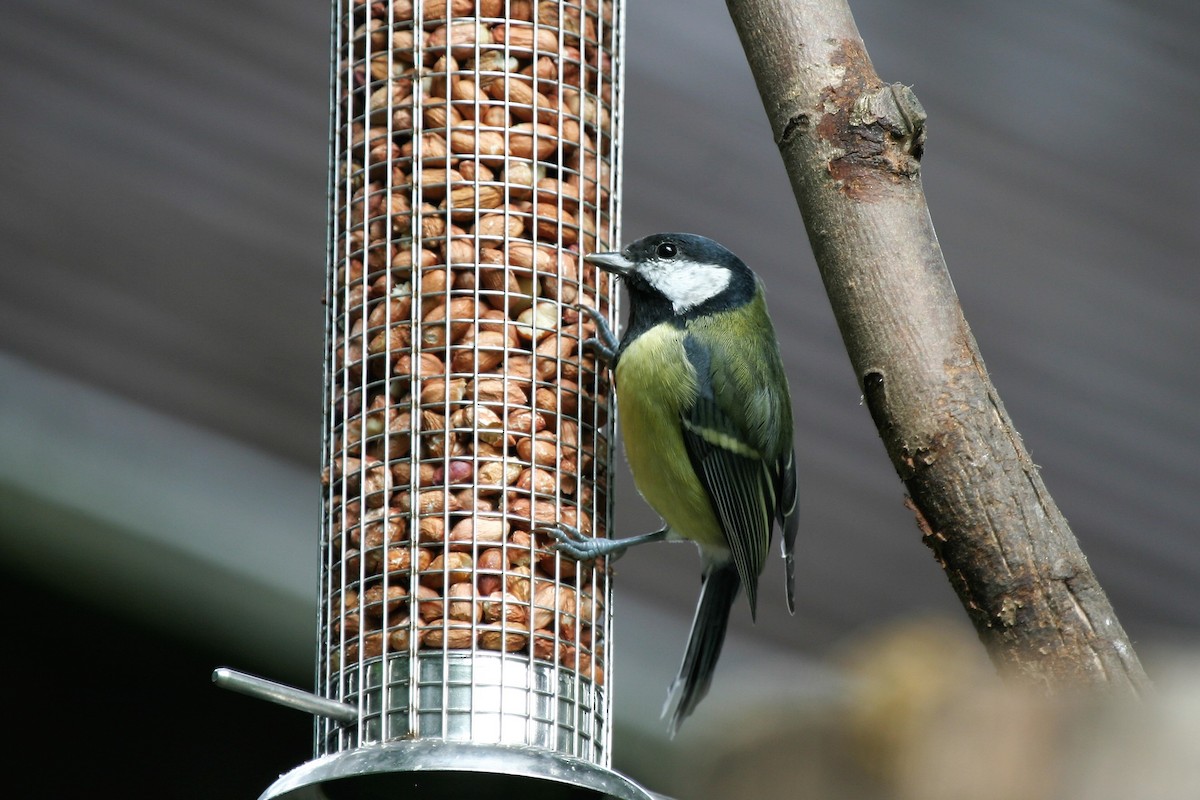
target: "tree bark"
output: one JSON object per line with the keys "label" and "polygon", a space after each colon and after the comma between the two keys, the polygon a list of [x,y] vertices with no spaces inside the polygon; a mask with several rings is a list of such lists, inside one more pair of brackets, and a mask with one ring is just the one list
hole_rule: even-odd
{"label": "tree bark", "polygon": [[790,179],[837,322],[872,418],[907,492],[925,543],[933,550],[999,671],[1055,690],[1077,685],[1105,686],[1138,695],[1150,686],[1144,670],[1067,523],[1046,488],[990,380],[955,293],[928,212],[920,177],[925,113],[909,88],[878,79],[845,0],[727,0]]}

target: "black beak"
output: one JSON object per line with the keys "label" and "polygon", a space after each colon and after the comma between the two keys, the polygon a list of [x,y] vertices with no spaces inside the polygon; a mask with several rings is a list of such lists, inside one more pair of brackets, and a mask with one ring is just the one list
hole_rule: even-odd
{"label": "black beak", "polygon": [[635,264],[619,252],[618,251],[592,253],[584,256],[585,261],[598,267],[603,270],[614,274],[618,276],[623,277],[634,271]]}

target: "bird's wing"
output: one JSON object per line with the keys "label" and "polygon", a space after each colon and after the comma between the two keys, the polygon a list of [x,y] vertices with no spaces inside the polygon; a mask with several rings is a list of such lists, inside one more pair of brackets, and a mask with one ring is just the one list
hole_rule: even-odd
{"label": "bird's wing", "polygon": [[[757,583],[770,547],[772,524],[779,506],[777,491],[784,487],[774,458],[766,458],[754,443],[754,438],[737,416],[722,408],[712,392],[713,382],[701,380],[695,403],[681,413],[681,427],[686,448],[693,466],[713,504],[741,582],[746,590],[752,614],[756,613]],[[709,353],[694,341],[684,340],[687,355],[698,375],[712,375],[712,369],[722,370],[724,361],[712,359]]]}
{"label": "bird's wing", "polygon": [[701,397],[682,419],[684,439],[691,461],[714,506],[740,579],[746,590],[752,614],[756,612],[757,584],[770,544],[772,520],[776,506],[774,478],[760,454],[742,441],[731,419],[709,398]]}

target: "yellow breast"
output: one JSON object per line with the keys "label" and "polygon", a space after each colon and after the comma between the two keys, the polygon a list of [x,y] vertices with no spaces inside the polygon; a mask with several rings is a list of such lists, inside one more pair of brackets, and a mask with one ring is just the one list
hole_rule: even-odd
{"label": "yellow breast", "polygon": [[676,534],[710,547],[724,547],[724,538],[707,494],[692,469],[682,436],[680,414],[696,395],[696,377],[684,351],[683,332],[667,325],[661,325],[639,336],[623,352],[617,366],[616,381],[622,435],[626,456],[639,492]]}

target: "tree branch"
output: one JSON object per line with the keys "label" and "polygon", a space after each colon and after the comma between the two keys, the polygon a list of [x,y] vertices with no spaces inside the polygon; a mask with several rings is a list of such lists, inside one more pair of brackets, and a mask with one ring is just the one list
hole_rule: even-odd
{"label": "tree branch", "polygon": [[926,114],[908,87],[883,84],[875,73],[845,0],[727,0],[791,181],[832,307],[868,408],[894,466],[905,485],[925,543],[933,550],[998,669],[1053,689],[1074,685],[1105,685],[1139,694],[1150,682],[1064,518],[1043,483],[990,380],[955,293],[928,212],[919,175]]}

